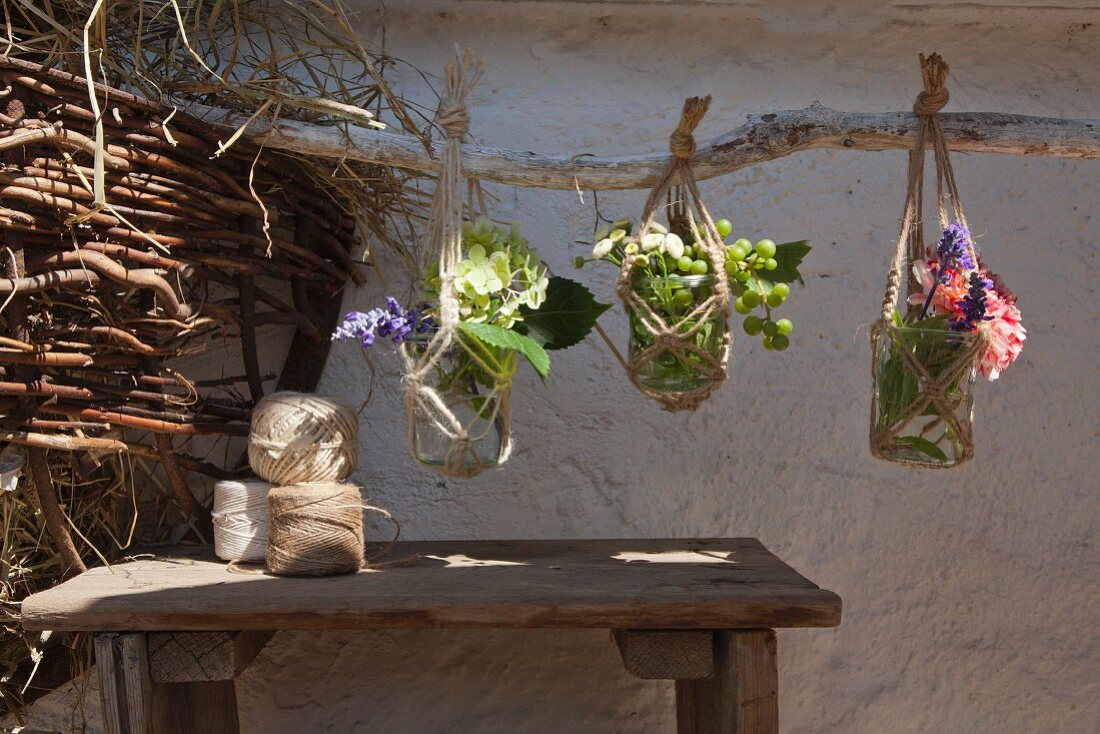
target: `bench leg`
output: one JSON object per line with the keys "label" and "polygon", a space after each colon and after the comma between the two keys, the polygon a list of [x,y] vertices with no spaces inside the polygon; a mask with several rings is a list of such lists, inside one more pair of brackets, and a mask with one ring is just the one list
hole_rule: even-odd
{"label": "bench leg", "polygon": [[716,630],[714,636],[714,671],[710,677],[697,680],[676,680],[676,692],[678,734],[778,734],[778,688],[776,636],[773,630]]}
{"label": "bench leg", "polygon": [[106,734],[240,734],[233,680],[179,683],[158,683],[151,680],[146,633],[102,633],[95,637],[95,650],[104,718],[104,727]]}

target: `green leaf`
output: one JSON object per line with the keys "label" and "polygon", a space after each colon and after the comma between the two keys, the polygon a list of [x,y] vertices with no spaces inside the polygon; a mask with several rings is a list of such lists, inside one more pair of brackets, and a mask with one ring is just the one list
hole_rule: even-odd
{"label": "green leaf", "polygon": [[527,359],[540,377],[546,378],[550,367],[550,358],[542,346],[529,337],[494,324],[461,322],[458,327],[464,332],[490,346],[517,352]]}
{"label": "green leaf", "polygon": [[937,460],[944,462],[948,462],[948,457],[940,448],[930,441],[921,437],[915,436],[908,436],[895,438],[895,443],[908,446],[917,450]]}
{"label": "green leaf", "polygon": [[517,323],[515,329],[549,350],[565,349],[580,342],[591,332],[599,316],[611,306],[598,302],[584,285],[563,277],[555,276],[550,278],[545,301],[537,310],[521,306],[523,321]]}
{"label": "green leaf", "polygon": [[778,263],[776,270],[766,271],[767,278],[773,282],[791,283],[799,280],[801,276],[798,267],[811,249],[806,240],[777,244],[774,258]]}

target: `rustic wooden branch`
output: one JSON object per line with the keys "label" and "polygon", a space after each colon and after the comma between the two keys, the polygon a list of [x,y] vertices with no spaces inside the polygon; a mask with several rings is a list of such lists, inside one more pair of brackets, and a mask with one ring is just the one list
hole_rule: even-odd
{"label": "rustic wooden branch", "polygon": [[[805,109],[750,116],[746,124],[700,143],[692,165],[697,179],[710,178],[802,151],[825,148],[870,151],[911,148],[915,138],[916,116],[910,112],[868,113],[835,111],[816,103]],[[506,151],[470,144],[464,146],[464,169],[471,177],[519,186],[554,189],[623,189],[651,187],[669,160],[664,153],[619,157],[599,157],[582,154],[570,157],[553,157],[525,151]],[[1100,158],[1100,120],[1076,120],[984,112],[941,114],[941,121],[951,151],[1035,155],[1083,159]],[[427,154],[421,140],[406,135],[356,128],[346,129],[286,120],[254,120],[245,134],[270,148],[333,159],[348,159],[394,166],[420,173],[439,173],[439,157]],[[235,128],[245,120],[216,108],[198,108],[190,111],[212,121],[217,119]]]}

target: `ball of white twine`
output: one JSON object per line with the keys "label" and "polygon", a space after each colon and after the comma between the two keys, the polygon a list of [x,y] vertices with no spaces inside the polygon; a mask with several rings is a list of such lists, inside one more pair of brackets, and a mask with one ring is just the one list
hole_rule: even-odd
{"label": "ball of white twine", "polygon": [[358,449],[357,429],[358,421],[354,409],[343,401],[318,395],[284,391],[262,398],[253,410],[248,449],[249,462],[254,472],[275,485],[288,485],[309,482],[329,482],[345,480],[356,468]]}
{"label": "ball of white twine", "polygon": [[268,494],[272,484],[260,479],[220,480],[215,483],[212,513],[215,552],[218,557],[227,561],[253,562],[265,560],[269,536]]}

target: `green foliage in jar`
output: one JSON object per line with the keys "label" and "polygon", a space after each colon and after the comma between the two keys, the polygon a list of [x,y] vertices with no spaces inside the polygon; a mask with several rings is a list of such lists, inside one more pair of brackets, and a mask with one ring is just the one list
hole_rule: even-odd
{"label": "green foliage in jar", "polygon": [[[656,222],[646,232],[635,232],[635,223],[628,219],[621,219],[597,228],[590,258],[576,257],[575,266],[582,267],[587,262],[605,260],[621,268],[625,258],[633,258],[635,279],[654,281],[645,294],[647,301],[663,318],[687,315],[710,291],[674,286],[676,279],[710,274],[714,267],[704,247],[702,235],[686,226],[670,229]],[[788,318],[775,318],[773,312],[785,303],[791,292],[790,284],[801,279],[799,267],[811,248],[804,240],[778,244],[766,237],[754,243],[748,238],[739,238],[729,244],[724,243],[733,233],[733,224],[725,218],[715,221],[715,229],[722,239],[725,253],[724,275],[729,279],[734,310],[744,317],[743,328],[748,335],[762,335],[762,343],[767,350],[784,351],[789,347],[793,324]],[[707,329],[699,331],[699,339],[707,343],[711,336]]]}

